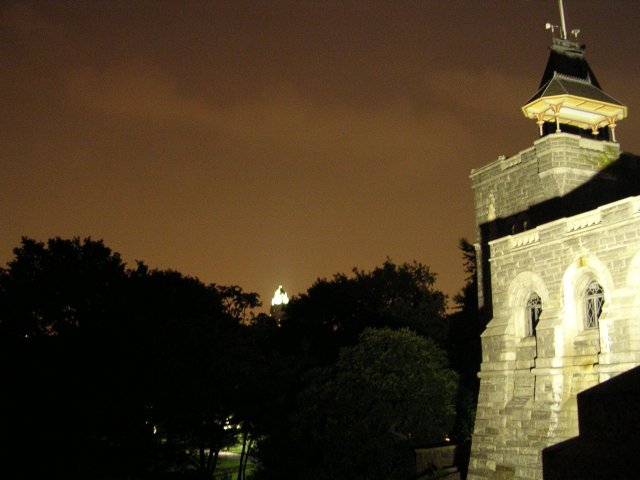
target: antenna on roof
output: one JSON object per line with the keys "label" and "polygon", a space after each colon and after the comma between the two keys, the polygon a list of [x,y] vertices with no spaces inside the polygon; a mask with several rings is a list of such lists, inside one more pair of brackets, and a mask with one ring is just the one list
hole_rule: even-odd
{"label": "antenna on roof", "polygon": [[[551,30],[552,36],[555,41],[555,30],[558,29],[560,30],[560,40],[567,40],[567,31],[563,0],[558,0],[558,5],[560,16],[560,26],[551,24],[552,23],[547,22],[545,26],[546,30]],[[581,31],[578,29],[571,30],[571,34],[575,37],[575,41],[577,42],[578,35]]]}
{"label": "antenna on roof", "polygon": [[563,0],[558,0],[558,4],[560,13],[561,29],[561,39],[566,40],[567,38],[567,32],[565,18],[563,3]]}

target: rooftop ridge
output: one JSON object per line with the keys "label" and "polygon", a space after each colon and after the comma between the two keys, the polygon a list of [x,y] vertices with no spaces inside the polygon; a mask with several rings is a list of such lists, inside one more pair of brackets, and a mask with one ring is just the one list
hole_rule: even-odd
{"label": "rooftop ridge", "polygon": [[554,78],[562,79],[566,80],[575,81],[585,84],[594,86],[596,88],[601,89],[593,84],[589,75],[587,73],[587,79],[572,75],[570,75],[556,71],[554,71]]}

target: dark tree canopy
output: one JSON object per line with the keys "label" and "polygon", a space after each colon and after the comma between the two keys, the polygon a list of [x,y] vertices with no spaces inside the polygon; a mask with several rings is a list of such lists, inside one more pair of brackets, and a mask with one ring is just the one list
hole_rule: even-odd
{"label": "dark tree canopy", "polygon": [[244,293],[240,288],[208,285],[174,271],[150,270],[139,261],[135,269],[127,269],[121,258],[100,241],[56,238],[43,243],[24,238],[13,259],[0,273],[0,348],[2,377],[10,394],[1,397],[2,432],[13,440],[8,457],[22,468],[23,477],[85,478],[107,474],[115,478],[159,478],[165,472],[191,466],[203,479],[212,476],[218,449],[235,442],[235,436],[224,427],[241,414],[242,394],[253,387],[254,378],[243,373],[253,370],[244,363],[252,349],[252,341],[239,321],[247,318],[247,310],[258,303],[257,295]]}
{"label": "dark tree canopy", "polygon": [[460,293],[455,297],[456,305],[456,311],[449,315],[449,322],[450,328],[447,348],[453,366],[460,375],[460,386],[458,394],[456,426],[453,433],[454,439],[459,441],[470,438],[472,432],[475,415],[475,409],[479,388],[479,380],[477,376],[481,361],[481,347],[480,336],[485,326],[481,321],[478,305],[478,288],[475,247],[463,238],[458,245],[463,257],[463,263],[467,276],[465,285]]}
{"label": "dark tree canopy", "polygon": [[23,237],[21,246],[14,249],[14,258],[5,269],[0,269],[0,292],[2,299],[0,306],[0,333],[4,336],[30,336],[60,334],[70,330],[81,328],[88,329],[95,328],[107,321],[113,314],[126,277],[125,266],[118,254],[113,252],[100,241],[74,239],[66,240],[54,237],[45,244]]}
{"label": "dark tree canopy", "polygon": [[338,273],[330,280],[320,279],[304,294],[291,300],[287,307],[282,324],[283,335],[288,346],[301,349],[298,353],[307,354],[310,362],[330,363],[335,360],[338,350],[343,346],[355,344],[363,330],[368,327],[409,328],[419,334],[433,339],[440,344],[446,342],[445,295],[434,288],[435,276],[426,266],[416,262],[397,265],[388,259],[383,265],[369,272],[354,269],[350,277]]}
{"label": "dark tree canopy", "polygon": [[288,373],[291,381],[279,414],[280,422],[259,444],[258,455],[262,465],[259,478],[400,478],[413,468],[413,446],[442,442],[451,428],[457,375],[446,367],[448,360],[440,347],[447,342],[447,324],[444,295],[434,288],[435,276],[427,267],[416,262],[397,265],[388,260],[368,273],[354,268],[352,275],[338,274],[329,280],[320,279],[304,294],[291,300],[286,309],[276,339],[282,353],[290,360]]}
{"label": "dark tree canopy", "polygon": [[306,388],[299,397],[293,419],[292,444],[297,454],[298,468],[290,478],[313,479],[331,479],[338,478],[384,480],[409,478],[415,469],[413,447],[442,443],[452,426],[454,415],[454,401],[457,384],[456,374],[447,367],[446,354],[430,339],[421,337],[406,328],[395,330],[382,328],[364,330],[357,344],[342,348],[335,365],[317,369],[309,373]]}
{"label": "dark tree canopy", "polygon": [[[0,374],[7,394],[0,396],[0,428],[11,444],[1,452],[0,473],[17,465],[23,478],[210,479],[214,476],[219,450],[241,441],[243,456],[234,476],[242,480],[248,454],[260,461],[256,479],[405,479],[413,467],[412,448],[440,442],[453,431],[454,397],[460,414],[475,368],[464,360],[465,349],[477,339],[470,295],[474,287],[473,255],[467,245],[463,247],[470,280],[459,298],[460,310],[450,317],[445,314],[445,296],[434,288],[435,275],[423,264],[387,262],[369,272],[358,270],[317,281],[305,294],[290,300],[281,323],[266,315],[253,316],[253,309],[260,305],[258,296],[237,286],[208,285],[175,271],[150,269],[140,261],[131,269],[103,241],[53,238],[43,243],[24,237],[12,260],[0,272]],[[461,374],[463,389],[456,390],[458,376],[447,366],[450,359]]]}

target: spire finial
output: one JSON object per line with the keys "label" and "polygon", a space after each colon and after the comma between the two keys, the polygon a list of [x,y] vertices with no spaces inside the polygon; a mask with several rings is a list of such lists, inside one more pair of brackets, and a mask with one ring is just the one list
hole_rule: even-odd
{"label": "spire finial", "polygon": [[561,29],[561,39],[566,40],[567,40],[567,31],[565,19],[564,9],[563,4],[563,0],[558,0],[558,4],[560,13]]}

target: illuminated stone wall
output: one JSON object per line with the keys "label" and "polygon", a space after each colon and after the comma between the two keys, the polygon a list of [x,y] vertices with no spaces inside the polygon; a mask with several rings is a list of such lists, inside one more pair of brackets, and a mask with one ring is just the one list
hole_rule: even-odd
{"label": "illuminated stone wall", "polygon": [[498,218],[505,218],[524,212],[532,206],[557,196],[562,196],[585,183],[606,165],[616,159],[619,154],[619,145],[615,143],[592,140],[570,134],[562,133],[543,137],[534,142],[533,146],[510,157],[503,156],[485,166],[472,171],[471,176],[475,199],[475,210],[477,228]]}
{"label": "illuminated stone wall", "polygon": [[[471,174],[475,195],[479,242],[478,251],[483,256],[484,294],[487,302],[491,299],[492,318],[482,336],[483,360],[480,375],[481,383],[468,479],[542,479],[541,452],[543,448],[578,434],[576,394],[640,363],[640,201],[640,196],[631,196],[571,215],[563,213],[581,211],[580,202],[586,204],[605,187],[614,189],[617,181],[609,166],[618,156],[617,144],[593,141],[568,134],[544,136],[532,147],[511,158],[501,158]],[[604,288],[604,305],[597,329],[585,329],[583,315],[584,289],[594,279]],[[534,336],[526,336],[526,302],[533,291],[542,298],[542,313]]]}
{"label": "illuminated stone wall", "polygon": [[[511,157],[503,156],[485,166],[472,171],[471,176],[475,199],[475,214],[479,252],[480,282],[489,282],[489,274],[484,278],[482,268],[488,260],[488,242],[497,238],[530,229],[552,219],[562,197],[589,182],[595,175],[620,156],[619,144],[587,139],[571,134],[560,133],[543,137],[536,141],[533,146]],[[486,286],[479,289],[481,307],[488,293]],[[565,211],[563,216],[569,216],[575,208],[581,209],[573,205],[564,205]]]}

